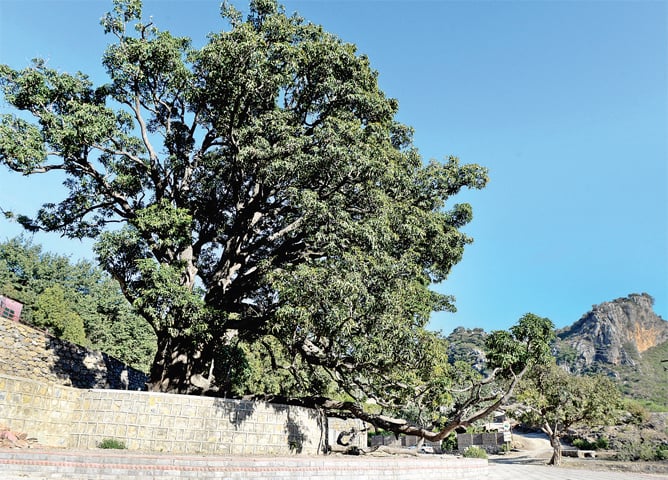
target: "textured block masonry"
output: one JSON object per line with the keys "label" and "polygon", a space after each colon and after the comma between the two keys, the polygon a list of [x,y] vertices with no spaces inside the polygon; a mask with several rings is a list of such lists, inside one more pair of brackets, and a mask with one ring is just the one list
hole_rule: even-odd
{"label": "textured block masonry", "polygon": [[84,449],[95,448],[103,439],[116,439],[124,442],[129,449],[158,452],[201,453],[244,455],[319,454],[326,448],[328,437],[335,441],[340,431],[355,431],[350,437],[351,445],[366,446],[366,433],[362,422],[331,419],[332,426],[317,410],[258,402],[248,402],[216,398],[188,396],[137,391],[145,388],[146,376],[111,357],[59,339],[19,323],[0,318],[0,423],[37,439],[41,445]]}

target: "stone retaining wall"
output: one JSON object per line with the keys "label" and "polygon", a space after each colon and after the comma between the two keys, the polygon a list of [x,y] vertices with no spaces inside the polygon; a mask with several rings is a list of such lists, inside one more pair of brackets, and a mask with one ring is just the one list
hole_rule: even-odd
{"label": "stone retaining wall", "polygon": [[[378,435],[370,437],[369,440],[370,446],[378,446],[380,445],[396,447],[416,447],[419,442],[419,437],[410,435],[402,435],[398,438],[394,434],[390,435]],[[435,453],[442,453],[441,442],[433,442],[426,440],[424,440],[422,445],[431,447]]]}
{"label": "stone retaining wall", "polygon": [[0,373],[24,378],[37,379],[80,388],[104,388],[138,390],[144,390],[147,379],[146,374],[127,366],[120,361],[104,353],[91,350],[73,343],[56,338],[44,332],[16,322],[0,318]]}
{"label": "stone retaining wall", "polygon": [[469,446],[477,446],[483,449],[489,453],[498,453],[501,449],[504,443],[504,433],[490,432],[488,433],[468,434],[458,434],[457,437],[458,448],[459,452],[464,452]]}
{"label": "stone retaining wall", "polygon": [[[129,449],[158,452],[201,453],[227,455],[284,455],[297,453],[315,455],[323,451],[326,443],[326,421],[314,410],[298,407],[263,403],[147,392],[108,390],[85,390],[18,378],[0,374],[0,421],[15,431],[25,432],[43,445],[61,447],[89,449],[94,448],[104,439],[115,439],[124,442]],[[353,445],[366,446],[366,434],[356,436]],[[364,429],[361,421],[348,421],[346,428]]]}
{"label": "stone retaining wall", "polygon": [[213,398],[142,392],[135,390],[145,390],[146,375],[125,365],[115,358],[54,337],[26,325],[0,318],[0,422],[16,431],[26,432],[45,446],[80,448],[94,448],[104,438],[123,440],[129,448],[134,450],[241,455],[303,453],[315,454],[336,441],[340,433],[346,432],[347,445],[366,447],[367,436],[362,422],[321,418],[315,410],[257,402],[245,402]]}

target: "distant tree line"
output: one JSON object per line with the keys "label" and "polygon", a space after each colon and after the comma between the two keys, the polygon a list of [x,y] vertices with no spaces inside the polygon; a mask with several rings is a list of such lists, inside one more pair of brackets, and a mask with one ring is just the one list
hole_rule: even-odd
{"label": "distant tree line", "polygon": [[118,283],[91,262],[83,260],[74,262],[68,257],[43,251],[41,247],[22,237],[18,237],[0,243],[0,294],[18,301],[24,305],[21,315],[22,322],[35,327],[47,330],[54,336],[107,353],[140,370],[148,371],[155,352],[155,337],[145,320],[132,312],[132,308],[121,292]]}

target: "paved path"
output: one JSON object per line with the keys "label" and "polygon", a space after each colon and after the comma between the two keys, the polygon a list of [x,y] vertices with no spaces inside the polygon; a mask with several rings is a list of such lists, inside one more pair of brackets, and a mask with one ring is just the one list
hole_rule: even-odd
{"label": "paved path", "polygon": [[627,472],[599,471],[586,470],[563,467],[557,467],[500,463],[490,462],[488,480],[649,480],[668,479],[668,475],[655,475]]}
{"label": "paved path", "polygon": [[[309,467],[309,459],[300,457],[272,458],[238,458],[190,455],[146,454],[113,450],[100,451],[16,450],[0,450],[0,480],[46,479],[89,480],[139,480],[180,478],[245,480],[249,478],[278,479],[285,480],[315,476],[323,480],[328,480],[313,471],[309,474],[301,470],[314,470],[315,461]],[[510,463],[511,459],[493,459],[489,463],[487,476],[481,475],[478,480],[668,480],[668,475],[655,475],[625,472],[597,471]],[[372,475],[368,475],[347,468],[343,468],[330,478],[338,480],[356,480],[360,478],[381,480]],[[342,468],[347,463],[346,459],[340,458]],[[453,478],[461,478],[454,472]],[[230,464],[239,464],[231,469]],[[282,465],[277,470],[275,465]]]}

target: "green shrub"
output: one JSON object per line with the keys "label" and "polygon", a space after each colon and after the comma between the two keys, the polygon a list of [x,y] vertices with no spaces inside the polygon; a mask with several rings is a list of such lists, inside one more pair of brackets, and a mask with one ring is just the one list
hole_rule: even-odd
{"label": "green shrub", "polygon": [[640,442],[628,442],[622,444],[617,450],[615,457],[617,460],[624,461],[635,461],[639,459]]}
{"label": "green shrub", "polygon": [[640,449],[640,460],[647,461],[651,461],[656,460],[656,456],[657,450],[653,445],[643,442]]}
{"label": "green shrub", "polygon": [[609,449],[609,441],[607,437],[601,436],[592,442],[582,438],[577,438],[572,441],[572,445],[579,449],[584,450],[590,450]]}
{"label": "green shrub", "polygon": [[637,460],[647,461],[664,460],[668,459],[668,446],[664,445],[657,445],[641,440],[636,440],[624,443],[617,451],[616,458],[623,461],[639,461]]}
{"label": "green shrub", "polygon": [[608,450],[609,446],[609,440],[606,436],[602,436],[597,439],[595,443],[596,449]]}
{"label": "green shrub", "polygon": [[108,439],[104,439],[98,444],[98,448],[105,449],[125,449],[127,448],[124,442],[121,441],[116,439],[106,438]]}
{"label": "green shrub", "polygon": [[467,427],[466,428],[466,433],[471,434],[475,434],[484,433],[486,432],[485,428],[481,425],[472,425]]}
{"label": "green shrub", "polygon": [[475,446],[470,446],[463,452],[463,456],[466,458],[484,458],[484,459],[488,458],[487,453],[485,450],[479,447]]}
{"label": "green shrub", "polygon": [[589,442],[588,440],[580,438],[577,438],[572,441],[573,446],[574,446],[579,449],[584,450],[593,450],[596,448],[596,444],[593,442]]}
{"label": "green shrub", "polygon": [[628,423],[636,425],[640,425],[644,424],[648,422],[650,418],[650,413],[646,407],[639,402],[634,400],[627,400],[626,403],[625,408],[629,415],[626,421]]}
{"label": "green shrub", "polygon": [[442,442],[441,447],[442,451],[447,452],[451,452],[457,449],[458,444],[457,441],[457,435],[455,432],[451,432]]}

